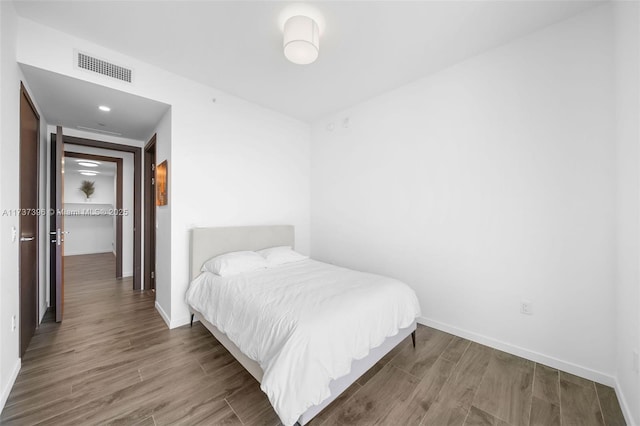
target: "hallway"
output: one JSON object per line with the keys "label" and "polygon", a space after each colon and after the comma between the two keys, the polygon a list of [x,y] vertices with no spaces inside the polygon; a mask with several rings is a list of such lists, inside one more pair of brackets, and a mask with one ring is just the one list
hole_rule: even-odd
{"label": "hallway", "polygon": [[[192,424],[201,421],[208,424],[226,422],[241,424],[225,400],[246,386],[260,390],[256,382],[200,324],[169,330],[155,309],[153,292],[133,292],[131,277],[120,281],[114,279],[115,259],[111,253],[65,257],[65,298],[63,323],[43,322],[33,338],[22,362],[22,368],[2,414],[0,423],[27,425],[43,422],[50,424],[85,424],[108,423],[152,425],[185,422]],[[264,397],[260,406],[271,409]],[[216,377],[205,374],[216,369]]]}

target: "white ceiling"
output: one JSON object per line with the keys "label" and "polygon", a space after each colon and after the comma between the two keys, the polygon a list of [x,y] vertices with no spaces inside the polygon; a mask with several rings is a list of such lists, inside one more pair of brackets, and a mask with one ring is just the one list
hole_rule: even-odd
{"label": "white ceiling", "polygon": [[[106,162],[102,161],[98,162],[98,167],[89,168],[84,166],[79,165],[78,162],[87,161],[77,158],[69,157],[65,157],[65,163],[64,161],[65,170],[65,174],[76,173],[74,174],[79,174],[81,170],[88,170],[97,172],[101,176],[114,176],[116,171],[116,163],[112,162]],[[83,176],[86,180],[91,180],[92,176]]]}
{"label": "white ceiling", "polygon": [[283,10],[292,3],[271,1],[33,1],[17,0],[17,12],[24,17],[75,35],[302,120],[310,121],[352,105],[436,71],[493,47],[574,15],[597,3],[580,1],[524,1],[514,0],[492,1],[325,1],[311,3],[323,16],[327,25],[320,41],[320,57],[314,64],[303,66],[289,63],[282,54],[282,36],[278,23]]}
{"label": "white ceiling", "polygon": [[[38,105],[48,124],[89,131],[98,132],[110,135],[145,141],[149,139],[157,124],[169,107],[165,104],[109,88],[37,68],[21,64],[32,95]],[[97,108],[101,105],[110,106],[111,112],[102,112]]]}

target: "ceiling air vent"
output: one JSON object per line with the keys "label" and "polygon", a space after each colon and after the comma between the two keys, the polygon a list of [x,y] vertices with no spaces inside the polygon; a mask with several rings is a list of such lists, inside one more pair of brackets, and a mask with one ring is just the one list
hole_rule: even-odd
{"label": "ceiling air vent", "polygon": [[116,79],[131,83],[132,75],[132,70],[124,67],[119,66],[109,62],[78,52],[77,57],[77,66],[80,68]]}

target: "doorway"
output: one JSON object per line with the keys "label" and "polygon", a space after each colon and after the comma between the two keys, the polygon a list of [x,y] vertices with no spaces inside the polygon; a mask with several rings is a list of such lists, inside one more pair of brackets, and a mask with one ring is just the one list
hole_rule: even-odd
{"label": "doorway", "polygon": [[[142,290],[142,275],[141,260],[142,250],[141,231],[142,199],[141,195],[142,185],[142,175],[141,171],[142,149],[138,147],[65,135],[62,134],[61,127],[58,134],[51,134],[51,142],[52,164],[58,161],[56,155],[59,146],[73,145],[117,151],[133,154],[133,211],[128,213],[133,215],[133,290]],[[51,250],[51,265],[50,282],[52,304],[55,300],[56,322],[62,322],[62,316],[56,313],[63,311],[64,301],[64,292],[60,290],[65,286],[58,279],[64,267],[62,260],[63,250],[55,251]],[[51,197],[52,203],[61,201],[64,191],[63,186],[51,184],[52,193]],[[122,239],[116,237],[116,247],[121,249],[116,250],[116,254],[122,253]],[[121,263],[116,262],[116,274],[123,275]],[[55,182],[57,177],[53,175],[54,167],[52,167],[51,183]],[[120,219],[118,227],[122,228],[122,216],[118,215]],[[115,202],[122,207],[122,200],[120,199]],[[122,166],[117,168],[122,171]]]}
{"label": "doorway", "polygon": [[[142,249],[141,238],[141,223],[142,201],[141,203],[142,176],[140,168],[142,153],[142,149],[138,147],[96,140],[64,135],[63,138],[63,144],[77,145],[87,147],[99,148],[108,150],[124,152],[133,154],[134,172],[133,187],[133,196],[134,200],[133,207],[134,226],[133,239],[133,290],[142,290],[141,263],[141,254]],[[56,134],[51,134],[52,144],[57,143],[56,138]]]}
{"label": "doorway", "polygon": [[[108,200],[109,205],[95,204],[85,204],[85,207],[92,207],[89,218],[70,217],[71,220],[78,219],[85,222],[95,215],[98,220],[105,218],[99,216],[113,216],[112,224],[113,228],[113,245],[111,249],[115,255],[115,278],[121,279],[123,275],[123,159],[109,156],[74,152],[64,150],[65,164],[65,178],[68,178],[70,173],[76,172],[89,175],[88,179],[94,179],[90,176],[100,176],[96,174],[105,171],[97,171],[104,163],[115,165],[115,172],[111,171],[113,173],[115,190],[111,192],[114,198]],[[74,235],[73,224],[68,221],[65,223],[66,251],[67,256],[75,251],[68,246],[74,242],[74,238],[83,239],[86,235]],[[70,160],[74,160],[77,164],[73,165]],[[82,170],[88,166],[90,170]]]}
{"label": "doorway", "polygon": [[155,290],[156,240],[156,193],[155,189],[156,169],[156,135],[154,135],[145,147],[144,162],[145,201],[144,236],[144,290]]}
{"label": "doorway", "polygon": [[20,178],[19,187],[20,212],[26,212],[19,215],[19,261],[20,269],[19,273],[20,287],[20,357],[24,355],[38,323],[38,250],[39,234],[38,230],[39,158],[40,117],[24,85],[21,82],[20,99],[20,151],[19,174]]}

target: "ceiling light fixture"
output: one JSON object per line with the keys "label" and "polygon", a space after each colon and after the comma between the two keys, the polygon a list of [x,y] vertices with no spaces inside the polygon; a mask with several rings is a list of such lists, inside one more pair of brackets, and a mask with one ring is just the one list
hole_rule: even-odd
{"label": "ceiling light fixture", "polygon": [[95,171],[87,170],[79,170],[79,173],[86,176],[95,176],[100,172]]}
{"label": "ceiling light fixture", "polygon": [[99,165],[99,163],[85,160],[80,160],[82,161],[78,161],[77,164],[84,167],[98,167]]}
{"label": "ceiling light fixture", "polygon": [[101,111],[107,112],[111,111],[111,108],[107,106],[102,105],[98,107]]}
{"label": "ceiling light fixture", "polygon": [[319,52],[319,28],[317,22],[313,19],[307,16],[301,15],[297,15],[289,18],[284,25],[284,40],[283,44],[285,57],[290,61],[296,64],[304,65],[313,63],[317,59]]}

